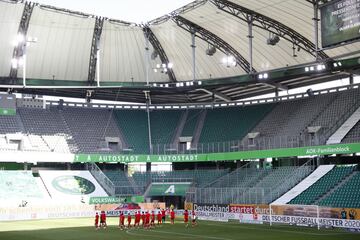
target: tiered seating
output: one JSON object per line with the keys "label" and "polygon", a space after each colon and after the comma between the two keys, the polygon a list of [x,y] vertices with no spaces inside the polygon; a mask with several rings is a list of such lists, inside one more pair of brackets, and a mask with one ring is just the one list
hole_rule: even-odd
{"label": "tiered seating", "polygon": [[11,133],[21,132],[21,129],[18,124],[16,120],[16,116],[14,116],[0,115],[0,121],[1,125],[0,130],[0,134],[4,134]]}
{"label": "tiered seating", "polygon": [[208,186],[209,187],[225,187],[229,188],[233,187],[242,188],[247,188],[253,186],[255,183],[269,172],[269,170],[263,169],[259,169],[252,167],[250,168],[240,168],[221,178],[217,181]]}
{"label": "tiered seating", "polygon": [[46,151],[52,151],[69,153],[70,150],[75,151],[76,147],[73,141],[70,133],[67,129],[66,125],[62,119],[58,110],[54,108],[50,109],[42,109],[20,108],[18,111],[21,117],[25,132],[28,137],[33,150]]}
{"label": "tiered seating", "polygon": [[[335,99],[312,121],[313,122],[308,125],[313,126],[320,126],[322,127],[321,131],[324,132],[328,131],[333,125],[335,123],[343,116],[343,114],[347,113],[355,106],[360,106],[360,93],[359,89],[354,89],[346,92],[346,94],[338,93]],[[351,137],[353,133],[348,133],[349,137]],[[358,135],[353,136],[360,136],[360,134],[356,134]]]}
{"label": "tiered seating", "polygon": [[343,208],[360,208],[360,172],[356,172],[354,176],[351,177],[351,179],[338,189],[330,195],[318,203],[319,205]]}
{"label": "tiered seating", "polygon": [[346,143],[357,142],[360,140],[360,120],[349,132],[342,141],[342,143]]}
{"label": "tiered seating", "polygon": [[102,172],[113,182],[115,186],[128,186],[130,185],[129,181],[127,177],[123,171],[112,171],[106,170]]}
{"label": "tiered seating", "polygon": [[270,112],[274,105],[272,104],[268,104],[262,105],[251,106],[240,108],[222,108],[210,110],[207,111],[207,114],[202,131],[199,142],[202,143],[219,142],[236,140],[240,140],[269,112]]}
{"label": "tiered seating", "polygon": [[183,111],[171,110],[165,110],[161,111],[150,111],[151,127],[152,143],[155,144],[168,144],[172,143],[173,137],[180,119],[182,112]]}
{"label": "tiered seating", "polygon": [[267,175],[255,184],[254,185],[255,188],[274,188],[280,184],[292,174],[298,167],[281,167],[270,170],[267,170]]}
{"label": "tiered seating", "polygon": [[300,134],[312,120],[318,114],[338,95],[335,94],[329,94],[325,95],[315,96],[295,101],[283,102],[279,103],[273,110],[273,111],[266,116],[251,132],[259,132],[261,137],[291,136],[299,136]]}
{"label": "tiered seating", "polygon": [[192,136],[193,136],[197,122],[198,122],[198,118],[202,110],[190,110],[189,109],[188,114],[183,130],[181,136],[187,137]]}
{"label": "tiered seating", "polygon": [[160,172],[143,173],[139,172],[134,173],[133,177],[135,182],[139,186],[146,186],[152,182],[194,182],[197,186],[201,186],[208,183],[213,181],[218,178],[228,173],[228,170],[184,170],[180,171]]}
{"label": "tiered seating", "polygon": [[291,204],[308,204],[306,205],[314,204],[317,199],[318,199],[330,190],[335,186],[343,179],[347,176],[353,171],[353,167],[335,167],[329,172],[312,185],[307,189],[295,198],[288,203]]}
{"label": "tiered seating", "polygon": [[112,117],[110,110],[106,109],[97,109],[75,108],[65,108],[62,112],[64,118],[75,141],[78,146],[80,152],[85,153],[92,153],[101,151],[101,143],[105,141],[104,137],[119,137],[120,133],[115,121]]}
{"label": "tiered seating", "polygon": [[[115,194],[120,195],[125,195],[140,194],[138,193],[140,192],[136,192],[137,189],[134,189],[131,185],[128,178],[125,173],[124,171],[114,171],[106,170],[102,172],[114,183],[115,189]],[[143,192],[140,193],[141,195]]]}
{"label": "tiered seating", "polygon": [[147,116],[145,111],[141,110],[120,110],[118,111],[114,111],[114,113],[118,126],[121,130],[125,138],[129,148],[132,148],[134,153],[148,153],[149,151],[148,129]]}

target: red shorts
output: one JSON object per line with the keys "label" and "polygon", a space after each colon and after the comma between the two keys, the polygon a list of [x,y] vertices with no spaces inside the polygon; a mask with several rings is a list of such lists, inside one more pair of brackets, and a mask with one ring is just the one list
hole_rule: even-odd
{"label": "red shorts", "polygon": [[188,222],[188,218],[185,218],[184,221],[185,222],[187,223]]}

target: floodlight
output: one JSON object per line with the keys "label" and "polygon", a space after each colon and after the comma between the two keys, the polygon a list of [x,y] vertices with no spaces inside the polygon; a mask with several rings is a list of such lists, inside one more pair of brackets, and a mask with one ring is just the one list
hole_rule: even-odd
{"label": "floodlight", "polygon": [[173,63],[169,62],[167,66],[170,70],[173,66]]}
{"label": "floodlight", "polygon": [[305,67],[305,72],[309,72],[310,68],[309,70],[309,67]]}

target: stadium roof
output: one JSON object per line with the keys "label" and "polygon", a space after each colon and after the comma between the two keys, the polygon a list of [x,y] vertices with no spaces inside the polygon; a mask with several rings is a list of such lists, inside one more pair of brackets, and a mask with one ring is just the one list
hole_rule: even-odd
{"label": "stadium roof", "polygon": [[[326,70],[318,74],[283,74],[292,69],[303,69],[306,64],[324,63],[338,59],[359,56],[360,42],[321,51],[316,55],[314,35],[314,3],[309,0],[290,1],[286,0],[259,0],[255,1],[241,0],[197,0],[169,14],[142,25],[92,15],[24,1],[0,0],[0,83],[4,89],[15,84],[21,85],[22,68],[13,69],[11,59],[21,56],[24,52],[19,46],[10,45],[20,32],[37,40],[26,48],[26,75],[28,88],[18,90],[19,92],[84,97],[88,86],[94,87],[96,97],[102,99],[141,102],[145,101],[144,90],[151,90],[152,102],[188,102],[211,101],[215,98],[221,101],[230,101],[265,93],[273,92],[275,88],[288,89],[347,76],[358,67],[358,63],[342,71]],[[272,75],[272,71],[276,72],[283,71],[282,77],[272,78],[265,82],[258,82],[258,72]],[[181,87],[176,83],[194,81],[192,46],[192,33],[195,34],[195,82]],[[252,20],[252,48],[249,45],[249,20]],[[274,45],[268,45],[267,40],[279,35],[279,41]],[[157,85],[150,87],[145,86],[147,80]],[[164,69],[163,64],[169,64],[173,67]],[[205,54],[207,50],[213,51],[212,56]],[[99,53],[97,66],[97,48]],[[250,55],[250,49],[252,49],[252,61]],[[97,84],[105,88],[96,88]]]}

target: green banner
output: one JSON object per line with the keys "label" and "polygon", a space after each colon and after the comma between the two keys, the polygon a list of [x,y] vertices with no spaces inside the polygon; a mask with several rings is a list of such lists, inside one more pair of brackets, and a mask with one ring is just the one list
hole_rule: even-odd
{"label": "green banner", "polygon": [[152,184],[148,193],[147,196],[185,196],[186,192],[189,187],[191,183],[166,183],[168,184],[160,183],[152,183]]}
{"label": "green banner", "polygon": [[133,196],[129,197],[90,197],[89,202],[89,204],[113,204],[130,203],[139,203],[144,202],[144,197],[142,196]]}
{"label": "green banner", "polygon": [[274,158],[283,157],[306,156],[321,155],[344,154],[348,154],[360,152],[360,143],[351,143],[349,144],[340,144],[308,147],[275,149],[267,150],[242,151],[236,152],[213,153],[203,154],[187,154],[175,155],[177,154],[169,155],[121,155],[99,154],[79,154],[75,155],[74,162],[119,162],[123,163],[144,162],[193,162],[216,161],[229,161],[247,159]]}
{"label": "green banner", "polygon": [[0,115],[16,115],[16,109],[12,109],[0,108]]}

